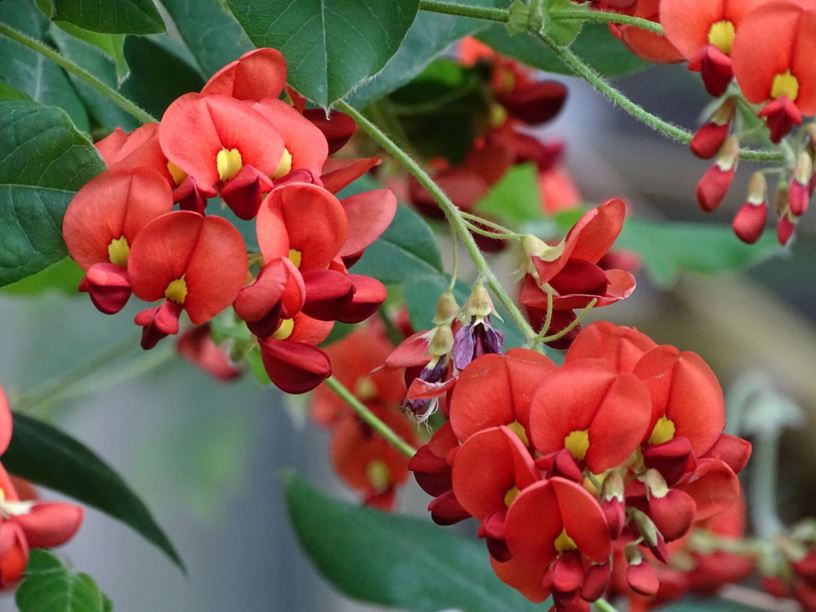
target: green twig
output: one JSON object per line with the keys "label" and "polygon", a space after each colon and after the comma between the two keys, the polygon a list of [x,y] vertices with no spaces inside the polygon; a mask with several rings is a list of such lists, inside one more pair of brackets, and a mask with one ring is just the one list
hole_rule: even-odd
{"label": "green twig", "polygon": [[380,419],[358,399],[354,395],[351,391],[347,388],[335,377],[331,376],[325,382],[327,386],[349,405],[360,418],[387,441],[397,450],[410,459],[417,452],[411,445],[406,442],[392,429]]}
{"label": "green twig", "polygon": [[[588,312],[591,311],[598,301],[598,298],[593,298],[578,314],[575,319],[566,326],[557,332],[551,335],[540,335],[536,337],[532,345],[535,346],[541,343],[549,343],[554,342],[562,338],[568,334],[580,324]],[[548,294],[548,313],[551,307],[551,302]],[[547,333],[545,329],[543,333]]]}
{"label": "green twig", "polygon": [[508,9],[467,5],[431,0],[420,0],[420,10],[445,14],[491,21],[505,23],[509,21],[509,13]]}
{"label": "green twig", "polygon": [[340,101],[337,105],[338,109],[349,115],[356,121],[357,125],[388,153],[402,164],[430,194],[444,212],[451,229],[464,246],[479,272],[487,281],[489,287],[506,309],[517,326],[529,342],[536,338],[536,332],[532,328],[513,300],[496,277],[474,239],[459,209],[415,160],[395,144],[392,139],[356,109],[344,101]]}
{"label": "green twig", "polygon": [[628,15],[613,12],[594,10],[565,9],[563,10],[553,10],[548,13],[549,17],[557,21],[575,21],[609,23],[629,25],[658,34],[663,35],[664,31],[660,23]]}
{"label": "green twig", "polygon": [[61,55],[45,44],[3,23],[0,23],[0,33],[10,39],[35,51],[82,80],[102,94],[106,96],[126,112],[143,123],[154,122],[158,121],[153,116],[100,80],[95,76],[75,63]]}

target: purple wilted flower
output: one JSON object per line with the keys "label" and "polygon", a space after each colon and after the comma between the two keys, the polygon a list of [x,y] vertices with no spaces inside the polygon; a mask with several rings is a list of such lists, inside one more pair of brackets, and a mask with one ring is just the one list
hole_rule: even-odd
{"label": "purple wilted flower", "polygon": [[463,370],[474,359],[485,354],[502,352],[503,334],[492,326],[489,315],[495,310],[486,288],[480,283],[476,283],[465,306],[465,320],[455,335],[452,354],[455,368],[459,371]]}

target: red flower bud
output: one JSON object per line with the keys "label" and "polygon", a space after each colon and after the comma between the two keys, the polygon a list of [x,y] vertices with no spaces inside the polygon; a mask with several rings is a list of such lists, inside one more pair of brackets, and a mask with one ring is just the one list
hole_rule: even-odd
{"label": "red flower bud", "polygon": [[796,223],[791,219],[789,215],[785,214],[779,218],[777,229],[777,235],[778,241],[781,245],[786,246],[793,236],[796,228]]}
{"label": "red flower bud", "polygon": [[690,144],[691,151],[697,156],[704,159],[709,159],[715,156],[724,143],[729,133],[730,125],[735,113],[736,104],[732,98],[728,98],[717,110],[708,122],[701,127],[695,134]]}
{"label": "red flower bud", "polygon": [[666,541],[672,541],[678,539],[687,533],[694,520],[696,511],[696,503],[691,496],[678,489],[670,489],[663,498],[650,494],[648,505],[650,516]]}
{"label": "red flower bud", "polygon": [[639,563],[630,564],[626,572],[626,579],[629,586],[635,593],[648,597],[655,595],[659,588],[659,582],[658,577],[653,567],[645,560],[641,559]]}
{"label": "red flower bud", "polygon": [[787,204],[789,209],[792,214],[798,217],[804,214],[807,210],[811,196],[810,185],[813,172],[813,163],[810,156],[807,152],[802,152],[799,156],[794,170],[793,177],[788,190]]}
{"label": "red flower bud", "polygon": [[739,155],[739,143],[735,136],[731,136],[726,140],[719,153],[716,162],[703,176],[697,186],[696,192],[698,203],[704,211],[710,212],[716,209],[722,202],[727,194],[733,180]]}
{"label": "red flower bud", "polygon": [[732,227],[735,233],[744,243],[751,244],[757,242],[763,233],[767,217],[767,185],[764,176],[760,173],[756,173],[752,176],[749,186],[747,200],[734,216]]}

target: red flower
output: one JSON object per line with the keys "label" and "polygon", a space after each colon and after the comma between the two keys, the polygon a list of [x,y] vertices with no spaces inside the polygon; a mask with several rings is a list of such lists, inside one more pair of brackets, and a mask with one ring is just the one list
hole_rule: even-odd
{"label": "red flower", "polygon": [[768,103],[759,114],[767,119],[773,141],[777,142],[796,124],[801,124],[803,115],[816,115],[816,48],[812,34],[816,26],[816,9],[807,2],[795,0],[772,1],[750,13],[743,19],[732,52],[734,72],[741,89],[748,100],[756,104]]}
{"label": "red flower", "polygon": [[136,237],[150,221],[170,211],[173,205],[170,189],[165,180],[156,172],[147,168],[117,169],[103,173],[86,183],[73,198],[66,211],[63,221],[63,236],[71,256],[87,272],[79,290],[88,291],[93,302],[100,311],[112,314],[122,309],[132,293],[127,271],[130,250]]}
{"label": "red flower", "polygon": [[242,373],[242,368],[233,364],[225,351],[214,342],[208,324],[192,327],[180,336],[176,346],[178,353],[185,359],[203,370],[217,380],[226,381],[236,380]]}
{"label": "red flower", "polygon": [[658,346],[653,340],[635,328],[619,326],[609,322],[599,321],[585,327],[572,343],[565,357],[565,363],[587,358],[600,358],[611,364],[619,373],[631,372],[642,356]]}
{"label": "red flower", "polygon": [[250,219],[255,216],[263,194],[272,188],[272,180],[288,174],[291,168],[291,156],[285,148],[283,138],[270,121],[247,103],[228,96],[190,93],[177,98],[164,113],[159,130],[161,148],[170,161],[188,175],[186,191],[193,190],[197,195],[190,201],[197,210],[202,210],[206,199],[220,193],[239,218]]}
{"label": "red flower", "polygon": [[[623,24],[609,24],[609,30],[618,38],[635,54],[648,61],[658,63],[675,63],[683,60],[683,55],[672,43],[667,37],[634,26]],[[624,7],[615,10],[621,13],[657,22],[660,15],[660,6],[661,0],[638,0],[628,8]],[[614,5],[609,7],[614,10]]]}
{"label": "red flower", "polygon": [[333,154],[344,146],[357,130],[357,126],[353,119],[344,113],[334,110],[329,114],[322,109],[307,109],[303,111],[303,116],[313,123],[323,134],[328,144],[329,154]]}
{"label": "red flower", "polygon": [[269,48],[262,48],[252,50],[244,54],[238,59],[224,66],[210,78],[201,91],[202,95],[219,94],[242,100],[260,101],[267,99],[277,99],[283,90],[286,79],[286,63],[283,56],[278,50]]}
{"label": "red flower", "polygon": [[163,336],[178,333],[178,319],[182,310],[186,310],[192,322],[196,324],[205,323],[232,303],[237,296],[246,277],[247,263],[246,247],[240,233],[225,219],[213,216],[207,217],[188,211],[174,211],[158,217],[143,228],[131,246],[128,261],[128,273],[134,293],[140,298],[147,301],[164,300],[161,306],[143,311],[137,315],[137,324],[143,326],[142,347],[151,349]]}
{"label": "red flower", "polygon": [[611,365],[596,359],[581,359],[567,363],[543,380],[532,397],[530,408],[530,423],[531,439],[536,449],[545,455],[567,449],[576,461],[583,464],[595,474],[620,465],[637,449],[647,433],[652,412],[648,393],[642,382],[632,373],[618,374]]}
{"label": "red flower", "polygon": [[150,168],[160,173],[171,187],[179,186],[186,176],[179,168],[169,163],[161,148],[159,141],[159,123],[146,123],[127,135],[121,128],[117,128],[106,137],[94,144],[109,169],[114,169],[131,171],[140,168]]}

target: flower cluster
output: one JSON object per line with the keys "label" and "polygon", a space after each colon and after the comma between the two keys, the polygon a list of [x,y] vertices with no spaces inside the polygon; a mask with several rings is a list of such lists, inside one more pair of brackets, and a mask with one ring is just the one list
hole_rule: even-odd
{"label": "flower cluster", "polygon": [[[394,507],[396,489],[407,481],[408,474],[408,460],[379,435],[330,389],[322,386],[315,391],[311,412],[313,421],[329,429],[331,436],[331,459],[334,470],[345,484],[361,494],[366,505],[388,510]],[[326,352],[335,365],[334,376],[347,388],[377,417],[412,446],[416,440],[416,430],[399,408],[406,392],[402,377],[396,371],[379,368],[393,349],[382,327],[371,323],[327,347]]]}
{"label": "flower cluster", "polygon": [[[27,482],[17,480],[10,476],[0,463],[0,589],[12,588],[21,577],[27,565],[31,548],[50,548],[62,545],[74,536],[82,523],[84,512],[82,507],[70,503],[38,501]],[[0,455],[5,452],[11,440],[13,427],[12,417],[4,390],[0,386]]]}
{"label": "flower cluster", "polygon": [[816,524],[810,519],[792,527],[789,533],[779,535],[775,547],[760,559],[760,568],[763,572],[762,586],[765,591],[778,598],[793,598],[806,610],[816,609]]}
{"label": "flower cluster", "polygon": [[731,187],[740,155],[740,134],[751,131],[749,121],[767,125],[769,141],[778,145],[795,127],[802,126],[795,142],[785,149],[786,162],[781,166],[756,172],[749,183],[745,202],[733,218],[733,228],[737,236],[746,243],[754,243],[761,237],[768,217],[768,191],[765,176],[768,172],[780,175],[774,202],[778,216],[777,237],[783,246],[790,241],[799,218],[806,212],[816,186],[813,170],[816,142],[816,129],[812,123],[805,125],[804,118],[816,116],[816,52],[812,43],[816,20],[816,5],[810,0],[743,0],[739,2],[724,0],[637,0],[621,10],[625,13],[661,22],[665,37],[627,25],[611,26],[629,48],[646,60],[662,62],[687,61],[689,69],[700,72],[707,92],[718,99],[710,116],[691,141],[691,150],[699,158],[716,160],[697,185],[697,200],[702,210],[711,211],[719,207]]}
{"label": "flower cluster", "polygon": [[[178,333],[184,311],[194,325],[202,325],[230,306],[257,338],[266,371],[273,382],[287,392],[300,393],[313,388],[332,373],[330,358],[316,346],[327,337],[335,321],[357,323],[371,316],[387,297],[384,286],[375,279],[347,271],[392,221],[397,201],[389,190],[377,190],[338,199],[336,193],[378,163],[377,158],[332,160],[328,156],[344,145],[356,128],[350,118],[337,112],[329,119],[319,111],[307,110],[297,92],[286,90],[292,105],[279,98],[284,91],[286,68],[283,56],[274,49],[256,49],[224,67],[209,80],[200,93],[183,94],[169,106],[159,124],[147,124],[126,135],[120,128],[96,144],[108,169],[85,185],[73,199],[64,217],[63,232],[70,254],[86,272],[80,288],[104,314],[120,312],[132,294],[155,305],[136,314],[135,322],[143,328],[142,347],[149,350],[166,336]],[[205,327],[179,346],[185,356],[215,369],[222,379],[235,374],[207,339]],[[248,252],[239,221],[229,221],[224,207],[209,215],[208,202],[217,195],[239,220],[254,222],[247,233],[258,243],[258,252]]]}
{"label": "flower cluster", "polygon": [[[449,419],[409,463],[420,486],[435,498],[428,507],[435,522],[447,525],[471,516],[479,522],[479,535],[485,539],[496,575],[535,602],[552,595],[557,609],[584,608],[606,592],[615,565],[634,594],[654,596],[660,585],[654,563],[669,560],[668,542],[683,539],[695,522],[707,520],[731,508],[740,498],[740,486],[736,475],[749,460],[750,443],[723,433],[725,418],[722,391],[715,375],[698,355],[655,342],[635,329],[597,322],[583,329],[573,342],[561,367],[537,352],[521,348],[477,358],[459,374],[448,403]],[[623,551],[616,560],[613,554],[617,547]]]}

